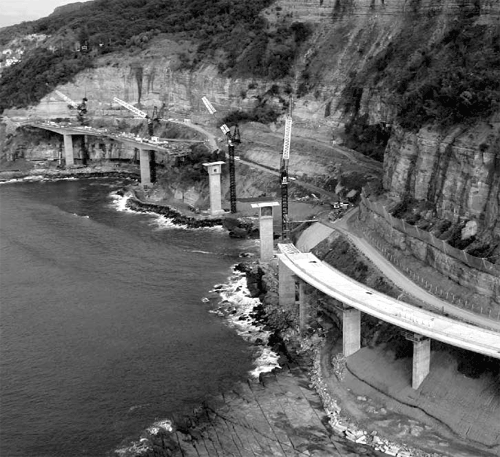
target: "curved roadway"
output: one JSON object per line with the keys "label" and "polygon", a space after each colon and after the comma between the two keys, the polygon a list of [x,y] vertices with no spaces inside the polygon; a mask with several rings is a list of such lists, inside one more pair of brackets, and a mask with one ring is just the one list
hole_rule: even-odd
{"label": "curved roadway", "polygon": [[390,279],[393,283],[412,296],[421,300],[430,306],[436,308],[436,311],[443,312],[468,322],[472,324],[495,330],[500,332],[500,322],[458,307],[430,293],[405,275],[389,261],[374,247],[365,239],[357,236],[348,229],[348,220],[356,214],[358,209],[356,208],[344,217],[333,222],[320,221],[321,223],[341,232],[364,254],[379,268],[382,273]]}
{"label": "curved roadway", "polygon": [[500,359],[500,333],[484,329],[421,309],[415,307],[387,296],[357,282],[326,264],[310,253],[301,253],[293,244],[278,244],[281,253],[278,257],[283,264],[304,281],[326,294],[346,304],[375,317],[412,332],[417,333],[442,342],[488,356]]}

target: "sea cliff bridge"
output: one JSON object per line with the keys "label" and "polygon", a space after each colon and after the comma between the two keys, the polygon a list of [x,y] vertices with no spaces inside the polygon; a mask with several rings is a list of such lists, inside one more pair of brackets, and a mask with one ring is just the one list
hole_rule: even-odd
{"label": "sea cliff bridge", "polygon": [[342,303],[343,327],[343,352],[346,357],[352,355],[360,349],[361,333],[361,312],[365,313],[404,329],[407,338],[413,342],[413,361],[412,388],[417,389],[430,371],[430,338],[458,347],[494,358],[500,359],[500,333],[421,309],[378,292],[348,277],[310,253],[303,253],[292,244],[279,244],[279,301],[283,308],[289,308],[296,303],[295,290],[297,281],[299,293],[298,301],[301,330],[305,327],[308,316],[308,306],[304,294],[304,284],[307,283]]}
{"label": "sea cliff bridge", "polygon": [[139,151],[140,168],[141,184],[146,187],[152,183],[152,173],[151,168],[155,161],[155,153],[162,153],[172,157],[181,157],[187,154],[174,149],[171,145],[188,144],[207,144],[207,140],[171,139],[147,139],[134,136],[130,134],[122,133],[110,133],[105,129],[101,129],[84,126],[63,126],[54,122],[49,122],[40,121],[36,122],[25,122],[21,125],[29,126],[58,133],[63,136],[64,142],[64,157],[66,166],[70,167],[75,165],[75,157],[73,145],[73,138],[76,136],[83,136],[106,137],[133,147]]}

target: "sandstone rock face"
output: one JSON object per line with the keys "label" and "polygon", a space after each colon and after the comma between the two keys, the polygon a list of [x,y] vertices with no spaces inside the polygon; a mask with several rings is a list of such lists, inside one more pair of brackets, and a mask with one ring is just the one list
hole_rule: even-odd
{"label": "sandstone rock face", "polygon": [[[292,75],[281,81],[268,81],[257,78],[229,78],[219,73],[216,65],[207,62],[195,71],[181,70],[175,53],[163,42],[159,48],[140,55],[126,55],[118,62],[103,56],[95,68],[82,72],[70,83],[58,88],[76,102],[87,96],[90,116],[133,117],[127,111],[112,101],[116,97],[133,104],[138,104],[148,113],[164,104],[168,110],[166,117],[188,117],[197,122],[219,126],[223,116],[234,109],[248,110],[259,103],[259,98],[275,84],[294,88],[294,131],[333,138],[337,129],[350,119],[343,111],[342,93],[353,76],[367,68],[371,60],[394,40],[400,31],[408,27],[413,8],[419,8],[423,21],[428,13],[434,18],[435,28],[422,38],[430,45],[439,41],[464,4],[462,0],[421,0],[415,3],[404,0],[280,0],[261,13],[272,23],[287,17],[291,20],[313,24],[314,34],[303,46]],[[392,126],[392,134],[384,159],[384,188],[390,195],[400,198],[405,195],[432,204],[437,217],[453,222],[462,221],[477,224],[476,236],[494,245],[500,238],[500,119],[499,115],[480,125],[453,128],[445,132],[429,127],[415,133],[402,130],[394,121],[397,110],[390,93],[374,78],[370,84],[360,88],[358,114],[367,116],[371,124],[385,123]],[[33,116],[75,117],[64,102],[53,92],[27,113]],[[500,2],[493,0],[481,0],[481,14],[477,20],[480,25],[492,25],[500,13]],[[217,110],[215,116],[209,115],[200,99],[207,96]],[[277,122],[276,129],[282,129],[282,122]],[[11,109],[11,114],[25,114]]]}
{"label": "sandstone rock face", "polygon": [[500,304],[500,278],[496,273],[490,274],[484,271],[469,268],[466,264],[445,254],[431,245],[392,228],[390,224],[382,217],[370,211],[363,213],[363,222],[369,229],[373,231],[389,245],[401,251],[407,255],[410,254],[425,264],[431,266],[445,277],[464,287],[464,290],[474,291],[470,299],[477,307],[482,306],[486,310],[489,305],[495,310]]}
{"label": "sandstone rock face", "polygon": [[424,129],[415,134],[395,129],[387,149],[384,161],[384,187],[395,199],[407,195],[419,200],[427,201],[434,205],[439,218],[455,222],[462,220],[471,221],[477,226],[476,233],[484,234],[486,238],[500,238],[500,156],[498,152],[500,145],[500,134],[498,128],[494,128],[489,125],[477,126],[473,129],[455,129],[444,135]]}

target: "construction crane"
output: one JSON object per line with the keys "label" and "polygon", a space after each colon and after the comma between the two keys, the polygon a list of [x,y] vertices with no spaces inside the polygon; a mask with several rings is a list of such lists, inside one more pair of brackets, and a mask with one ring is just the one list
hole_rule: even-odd
{"label": "construction crane", "polygon": [[159,110],[158,110],[157,106],[154,106],[153,111],[152,118],[154,122],[158,122],[159,123],[164,116],[164,112],[166,107],[166,105],[164,102]]}
{"label": "construction crane", "polygon": [[[237,213],[236,194],[235,165],[235,143],[238,144],[241,142],[240,134],[238,125],[235,125],[233,133],[231,130],[226,124],[223,124],[219,127],[226,137],[228,146],[229,166],[230,188],[230,213]],[[202,97],[202,100],[210,114],[215,115],[216,110],[206,97]]]}
{"label": "construction crane", "polygon": [[151,138],[154,134],[153,127],[153,119],[146,113],[137,108],[130,104],[114,96],[113,101],[119,104],[124,107],[138,116],[147,120],[148,129],[148,133]]}
{"label": "construction crane", "polygon": [[87,121],[86,117],[87,111],[87,104],[88,99],[85,97],[83,98],[81,103],[79,104],[68,97],[64,94],[58,90],[55,90],[55,93],[65,101],[67,102],[70,109],[77,109],[77,120],[83,125],[85,125]]}
{"label": "construction crane", "polygon": [[283,150],[281,158],[280,171],[281,202],[282,204],[282,239],[285,240],[289,239],[290,225],[288,210],[288,187],[289,181],[288,170],[288,166],[290,154],[290,148],[292,125],[292,115],[293,99],[290,97],[288,112],[285,118],[285,128],[284,135]]}

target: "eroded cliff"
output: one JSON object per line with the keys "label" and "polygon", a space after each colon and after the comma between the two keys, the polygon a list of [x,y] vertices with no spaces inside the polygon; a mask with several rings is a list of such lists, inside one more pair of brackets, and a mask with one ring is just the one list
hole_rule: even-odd
{"label": "eroded cliff", "polygon": [[[270,106],[278,112],[284,113],[289,93],[294,95],[294,133],[346,144],[376,157],[382,150],[384,163],[382,197],[405,203],[408,212],[400,211],[399,216],[424,227],[441,222],[451,223],[458,229],[468,228],[452,241],[464,249],[481,254],[496,262],[500,249],[500,154],[500,119],[498,106],[499,80],[498,50],[500,4],[492,0],[393,0],[329,0],[309,1],[279,0],[261,13],[271,27],[301,22],[311,24],[313,33],[301,48],[290,75],[279,80],[268,80],[250,76],[228,77],[212,58],[203,60],[192,69],[186,68],[186,60],[196,52],[196,42],[160,34],[149,43],[147,49],[100,57],[95,68],[79,73],[74,82],[59,88],[74,100],[89,97],[89,112],[94,118],[125,115],[111,99],[118,97],[151,112],[154,106],[168,108],[166,116],[187,117],[215,128],[230,111],[249,111],[258,106]],[[7,115],[66,117],[72,114],[53,92],[28,112],[12,110]],[[218,109],[215,117],[208,114],[201,100],[206,95]],[[280,116],[271,129],[280,131],[283,122]],[[325,170],[322,160],[317,173],[323,177]],[[259,154],[253,150],[253,159],[258,160]]]}

